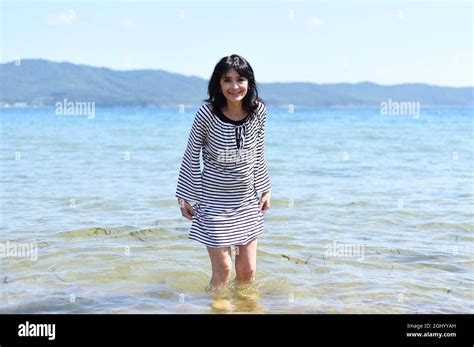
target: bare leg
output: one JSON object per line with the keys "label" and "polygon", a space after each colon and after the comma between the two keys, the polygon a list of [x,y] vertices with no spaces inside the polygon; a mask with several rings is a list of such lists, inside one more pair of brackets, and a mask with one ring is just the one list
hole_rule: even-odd
{"label": "bare leg", "polygon": [[255,280],[256,272],[257,248],[257,239],[254,240],[245,245],[238,246],[238,252],[236,252],[236,264],[235,262],[236,270],[236,280],[239,281],[249,282]]}
{"label": "bare leg", "polygon": [[232,262],[231,258],[230,247],[221,248],[217,248],[207,247],[209,255],[211,260],[212,270],[212,277],[210,283],[211,289],[225,286],[228,282],[231,276],[232,268]]}

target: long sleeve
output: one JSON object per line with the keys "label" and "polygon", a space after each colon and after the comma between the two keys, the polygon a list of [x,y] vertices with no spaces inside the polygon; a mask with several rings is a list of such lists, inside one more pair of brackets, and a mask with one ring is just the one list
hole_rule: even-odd
{"label": "long sleeve", "polygon": [[188,201],[199,201],[202,194],[202,180],[200,162],[200,154],[206,135],[206,121],[200,109],[195,116],[188,140],[187,146],[184,154],[179,173],[176,192],[175,196]]}
{"label": "long sleeve", "polygon": [[264,153],[265,137],[266,110],[265,105],[262,103],[259,109],[261,124],[261,128],[258,135],[257,142],[256,158],[255,169],[255,178],[254,182],[256,191],[259,192],[266,192],[271,190],[271,186]]}

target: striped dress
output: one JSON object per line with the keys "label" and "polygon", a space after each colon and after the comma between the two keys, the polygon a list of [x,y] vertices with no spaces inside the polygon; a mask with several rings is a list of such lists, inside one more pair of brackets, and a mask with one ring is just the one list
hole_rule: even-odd
{"label": "striped dress", "polygon": [[[271,190],[271,186],[264,155],[264,140],[266,116],[266,106],[259,101],[258,107],[254,113],[248,114],[242,121],[234,121],[228,118],[219,110],[211,110],[211,105],[202,105],[196,113],[179,172],[176,196],[191,203],[196,214],[192,219],[192,223],[188,238],[210,247],[226,247],[246,244],[263,234],[263,214],[260,210],[258,194]],[[200,161],[201,150],[204,165],[201,172]]]}

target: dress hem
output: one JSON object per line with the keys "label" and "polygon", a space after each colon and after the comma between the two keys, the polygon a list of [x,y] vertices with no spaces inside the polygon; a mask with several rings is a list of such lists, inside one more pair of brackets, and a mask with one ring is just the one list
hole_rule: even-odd
{"label": "dress hem", "polygon": [[215,248],[226,248],[236,246],[240,246],[247,245],[247,244],[261,236],[263,233],[263,231],[246,241],[242,243],[233,243],[216,246],[215,244],[209,244],[197,238],[190,235],[188,237],[189,240],[192,240],[197,242],[208,247]]}

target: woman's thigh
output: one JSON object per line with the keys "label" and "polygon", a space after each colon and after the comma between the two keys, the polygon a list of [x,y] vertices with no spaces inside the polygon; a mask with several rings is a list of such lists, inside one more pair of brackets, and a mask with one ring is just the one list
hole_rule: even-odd
{"label": "woman's thigh", "polygon": [[251,269],[255,270],[256,266],[257,254],[257,238],[245,245],[241,245],[237,247],[236,254],[236,264],[237,272],[241,268],[245,268],[245,270]]}
{"label": "woman's thigh", "polygon": [[232,269],[231,251],[230,247],[219,248],[207,247],[208,252],[211,260],[211,263],[213,271],[221,271],[224,269]]}

